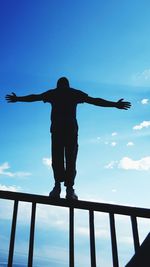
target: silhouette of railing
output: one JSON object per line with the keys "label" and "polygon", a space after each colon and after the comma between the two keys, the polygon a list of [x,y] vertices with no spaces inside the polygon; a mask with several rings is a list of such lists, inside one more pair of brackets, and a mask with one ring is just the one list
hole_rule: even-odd
{"label": "silhouette of railing", "polygon": [[116,205],[102,203],[98,203],[85,201],[70,201],[65,199],[55,200],[50,200],[49,197],[38,195],[29,194],[12,192],[6,191],[0,191],[0,198],[5,199],[13,200],[14,202],[11,231],[9,250],[8,261],[8,266],[12,267],[13,261],[14,247],[16,227],[17,216],[18,208],[18,203],[21,201],[28,202],[32,203],[31,215],[30,234],[29,244],[28,263],[28,267],[32,267],[33,263],[34,236],[35,225],[36,204],[44,204],[65,207],[69,208],[69,267],[74,267],[74,210],[77,209],[89,210],[89,215],[90,249],[91,267],[96,267],[96,255],[95,238],[94,215],[94,211],[103,212],[109,214],[111,240],[113,267],[119,267],[118,253],[116,233],[115,222],[115,214],[118,214],[130,216],[131,220],[132,230],[133,235],[134,247],[135,253],[140,245],[137,221],[137,217],[150,218],[150,209],[132,207]]}

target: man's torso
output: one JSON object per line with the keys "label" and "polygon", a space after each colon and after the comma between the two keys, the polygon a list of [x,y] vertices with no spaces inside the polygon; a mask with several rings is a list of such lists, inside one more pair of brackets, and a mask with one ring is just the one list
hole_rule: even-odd
{"label": "man's torso", "polygon": [[76,114],[77,104],[82,103],[84,102],[87,96],[88,95],[83,92],[75,89],[69,88],[64,88],[60,89],[56,89],[50,90],[44,93],[43,94],[43,101],[51,103],[52,107],[51,116],[52,125],[51,126],[51,131],[58,129],[74,127],[78,127],[77,125]]}

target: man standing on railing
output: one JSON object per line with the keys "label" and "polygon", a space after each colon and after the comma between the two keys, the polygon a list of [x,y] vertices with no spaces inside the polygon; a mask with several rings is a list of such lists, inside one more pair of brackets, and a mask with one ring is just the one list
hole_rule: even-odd
{"label": "man standing on railing", "polygon": [[39,94],[33,94],[25,96],[16,96],[15,92],[10,95],[6,95],[6,100],[11,103],[18,102],[26,102],[43,101],[44,103],[48,102],[52,105],[51,118],[51,130],[52,152],[52,165],[54,176],[55,181],[55,185],[53,189],[49,195],[52,198],[60,198],[61,188],[61,182],[63,182],[66,187],[66,198],[69,199],[78,199],[78,198],[74,191],[73,187],[76,174],[76,162],[78,147],[78,126],[76,118],[76,109],[78,104],[82,103],[86,103],[104,107],[113,107],[126,110],[130,108],[131,104],[130,102],[124,102],[122,98],[116,102],[109,101],[99,98],[94,98],[89,96],[85,93],[79,90],[74,89],[70,87],[68,79],[62,76],[57,82],[57,87],[46,92]]}

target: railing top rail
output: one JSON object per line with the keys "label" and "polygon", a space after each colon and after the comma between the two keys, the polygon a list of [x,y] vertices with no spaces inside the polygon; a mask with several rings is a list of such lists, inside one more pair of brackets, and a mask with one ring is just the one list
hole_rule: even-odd
{"label": "railing top rail", "polygon": [[118,214],[132,216],[148,218],[150,218],[150,209],[128,206],[117,205],[113,204],[101,203],[85,201],[77,200],[70,201],[62,198],[58,200],[53,200],[46,196],[33,194],[23,193],[18,192],[4,191],[0,190],[0,198],[4,199],[21,201],[34,203],[41,204],[51,205],[70,208],[71,207],[79,209],[90,210],[92,210],[102,212]]}

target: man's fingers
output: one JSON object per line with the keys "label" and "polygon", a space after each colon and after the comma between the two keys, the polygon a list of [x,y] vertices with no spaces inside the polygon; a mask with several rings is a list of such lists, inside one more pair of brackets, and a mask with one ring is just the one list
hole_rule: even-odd
{"label": "man's fingers", "polygon": [[9,100],[10,98],[11,100],[11,96],[9,95],[8,94],[5,98]]}
{"label": "man's fingers", "polygon": [[124,99],[123,98],[118,101],[121,102],[124,100]]}
{"label": "man's fingers", "polygon": [[129,102],[125,102],[123,103],[125,107],[131,107],[131,103]]}
{"label": "man's fingers", "polygon": [[122,108],[126,110],[130,108],[130,106],[125,106],[126,107]]}
{"label": "man's fingers", "polygon": [[128,104],[123,105],[129,107],[132,105]]}

